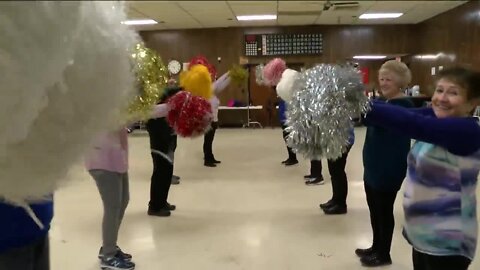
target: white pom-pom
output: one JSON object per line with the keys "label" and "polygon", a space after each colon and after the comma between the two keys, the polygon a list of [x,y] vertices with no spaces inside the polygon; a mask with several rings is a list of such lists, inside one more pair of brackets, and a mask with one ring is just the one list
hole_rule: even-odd
{"label": "white pom-pom", "polygon": [[286,69],[282,74],[282,75],[281,79],[276,88],[277,93],[282,99],[286,101],[290,101],[292,98],[295,84],[296,84],[299,77],[299,72],[296,71],[291,69]]}
{"label": "white pom-pom", "polygon": [[15,202],[34,199],[39,199],[52,192],[65,181],[66,175],[72,164],[80,160],[94,136],[99,132],[112,127],[118,120],[119,112],[126,108],[134,87],[134,76],[131,71],[130,52],[139,39],[135,32],[122,23],[126,18],[122,3],[94,1],[62,2],[10,2],[0,3],[0,68],[3,72],[0,76],[0,115],[3,124],[0,128],[0,198]]}

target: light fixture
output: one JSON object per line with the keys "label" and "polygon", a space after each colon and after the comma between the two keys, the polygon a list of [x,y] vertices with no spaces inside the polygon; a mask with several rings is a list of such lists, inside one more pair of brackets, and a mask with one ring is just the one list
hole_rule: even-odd
{"label": "light fixture", "polygon": [[157,21],[150,19],[140,19],[138,20],[132,20],[122,21],[122,24],[129,25],[150,25],[157,24]]}
{"label": "light fixture", "polygon": [[438,57],[438,55],[434,55],[432,54],[430,55],[419,55],[415,56],[415,58],[420,59],[437,59]]}
{"label": "light fixture", "polygon": [[244,15],[242,16],[236,16],[237,20],[242,21],[248,21],[265,20],[275,20],[277,19],[277,15]]}
{"label": "light fixture", "polygon": [[361,15],[360,14],[359,19],[382,19],[393,18],[397,18],[403,15],[403,13],[365,13]]}
{"label": "light fixture", "polygon": [[448,54],[441,52],[440,53],[434,54],[429,54],[417,55],[413,56],[417,59],[426,60],[430,60],[443,59],[441,58],[445,59],[445,58],[455,62],[456,56],[455,54]]}
{"label": "light fixture", "polygon": [[384,55],[357,55],[352,57],[355,59],[384,59],[387,57]]}

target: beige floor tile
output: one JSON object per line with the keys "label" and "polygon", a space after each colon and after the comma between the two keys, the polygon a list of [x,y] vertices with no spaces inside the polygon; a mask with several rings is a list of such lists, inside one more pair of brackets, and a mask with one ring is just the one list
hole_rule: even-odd
{"label": "beige floor tile", "polygon": [[[223,162],[216,168],[204,167],[202,161],[202,138],[192,139],[180,139],[176,154],[175,173],[182,177],[180,186],[172,186],[169,201],[179,207],[170,218],[148,217],[146,213],[149,196],[149,182],[152,168],[147,135],[140,131],[130,136],[130,171],[131,199],[120,234],[119,243],[124,250],[133,254],[138,270],[155,270],[159,269],[178,270],[264,270],[268,269],[283,270],[363,269],[353,252],[356,247],[366,247],[370,244],[371,236],[368,211],[363,190],[361,153],[365,132],[365,128],[356,128],[357,141],[348,157],[347,172],[349,180],[348,214],[341,216],[326,216],[318,209],[318,204],[329,199],[332,192],[325,160],[322,174],[328,182],[322,186],[304,186],[303,175],[308,172],[309,162],[301,158],[300,164],[292,167],[285,167],[279,163],[287,157],[280,129],[218,129],[214,144],[215,157]],[[72,170],[71,177],[73,182],[56,193],[56,211],[51,233],[52,270],[88,270],[99,269],[97,255],[100,244],[102,206],[94,182],[79,164]],[[401,236],[402,212],[401,203],[402,199],[400,195],[396,203],[396,226],[392,250],[393,265],[382,269],[403,270],[411,269],[411,248]],[[480,263],[474,262],[470,269],[480,269]]]}

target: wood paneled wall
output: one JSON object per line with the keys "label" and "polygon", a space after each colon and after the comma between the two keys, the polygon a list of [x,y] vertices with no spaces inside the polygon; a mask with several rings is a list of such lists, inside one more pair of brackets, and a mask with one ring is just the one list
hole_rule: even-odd
{"label": "wood paneled wall", "polygon": [[[469,66],[480,69],[480,1],[469,1],[469,2],[445,13],[439,15],[417,25],[412,26],[415,30],[415,36],[411,41],[413,45],[412,56],[405,61],[409,61],[413,76],[412,83],[420,85],[422,89],[429,95],[434,87],[434,79],[431,73],[431,68],[441,66],[447,67],[457,65]],[[436,55],[440,54],[438,59],[419,59],[418,56],[423,55]]]}
{"label": "wood paneled wall", "polygon": [[[323,54],[318,56],[291,56],[283,57],[287,63],[303,64],[307,68],[317,63],[332,63],[343,62],[354,55],[363,54],[407,54],[401,60],[406,62],[412,71],[413,77],[412,84],[419,84],[423,93],[429,94],[433,87],[433,78],[431,74],[431,68],[441,65],[445,67],[461,64],[479,67],[480,63],[480,1],[471,1],[461,6],[416,25],[372,25],[350,26],[325,25],[315,26],[223,28],[158,31],[148,31],[140,33],[147,46],[159,52],[165,63],[172,59],[186,62],[195,55],[203,54],[215,65],[220,75],[225,72],[243,56],[243,39],[245,34],[282,33],[323,33]],[[231,86],[220,95],[221,104],[225,105],[228,100],[234,99],[246,102],[246,88]],[[383,61],[359,61],[360,65],[370,68],[370,88],[374,88],[377,80],[377,71]],[[254,105],[264,105],[271,100],[265,100],[266,95],[252,93],[251,97]],[[264,63],[272,57],[248,57],[249,64]],[[419,59],[417,55],[436,54],[442,53],[438,59],[432,60]],[[217,57],[221,57],[221,61],[217,61]],[[259,96],[259,100],[254,99]]]}
{"label": "wood paneled wall", "polygon": [[[260,27],[238,28],[197,29],[164,31],[150,31],[142,32],[141,35],[147,46],[159,52],[165,62],[175,59],[185,63],[192,57],[199,54],[203,54],[214,64],[220,74],[227,71],[233,64],[238,64],[240,57],[244,56],[243,40],[245,34],[280,33],[323,33],[323,54],[318,56],[289,56],[283,57],[287,63],[303,64],[307,68],[317,63],[331,63],[342,62],[356,54],[372,54],[376,53],[397,54],[406,54],[412,51],[412,43],[408,41],[412,34],[412,28],[407,25],[374,25],[370,26],[312,26],[290,27]],[[221,104],[225,104],[230,99],[236,99],[246,102],[246,90],[231,86],[220,95]],[[272,57],[247,57],[250,64],[266,62]],[[373,62],[366,62],[361,64],[375,69],[380,64]],[[376,80],[376,73],[371,71],[372,79]],[[217,61],[217,57],[221,57],[221,62]]]}

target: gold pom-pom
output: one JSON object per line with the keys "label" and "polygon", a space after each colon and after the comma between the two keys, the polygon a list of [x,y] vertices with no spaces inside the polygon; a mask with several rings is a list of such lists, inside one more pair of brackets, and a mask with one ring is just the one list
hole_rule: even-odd
{"label": "gold pom-pom", "polygon": [[134,68],[137,78],[137,86],[138,92],[134,99],[130,104],[128,110],[128,116],[129,120],[146,120],[150,117],[152,106],[158,103],[162,95],[168,79],[168,72],[159,55],[151,49],[145,47],[143,43],[139,43],[135,47],[132,57]]}
{"label": "gold pom-pom", "polygon": [[212,83],[211,77],[207,67],[203,65],[198,64],[193,66],[187,71],[182,72],[180,75],[180,85],[187,91],[191,93],[195,96],[203,97],[207,100],[211,98],[213,94]]}
{"label": "gold pom-pom", "polygon": [[238,65],[234,65],[229,71],[229,76],[231,79],[232,83],[238,86],[244,86],[247,81],[248,75],[248,74],[247,70]]}

